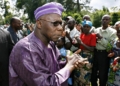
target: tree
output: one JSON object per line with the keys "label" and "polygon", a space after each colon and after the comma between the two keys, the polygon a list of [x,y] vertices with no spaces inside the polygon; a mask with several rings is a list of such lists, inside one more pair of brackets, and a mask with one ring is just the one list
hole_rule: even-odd
{"label": "tree", "polygon": [[76,11],[81,12],[82,9],[85,8],[86,8],[86,4],[89,4],[90,2],[90,0],[77,0],[77,4],[76,2],[77,8],[78,10]]}
{"label": "tree", "polygon": [[118,21],[120,21],[120,12],[113,12],[115,13],[111,13],[112,19],[111,18],[112,22],[112,26],[113,25]]}
{"label": "tree", "polygon": [[75,0],[17,0],[17,5],[16,5],[19,9],[23,9],[23,7],[25,11],[24,12],[24,13],[28,13],[28,16],[31,21],[34,21],[35,17],[34,19],[34,10],[38,7],[48,2],[53,2],[54,1],[58,2],[62,4],[66,10],[66,12],[72,11],[73,12],[78,12],[83,8],[80,7],[83,1],[84,1],[84,5],[90,1],[91,0],[79,0],[82,2],[75,2]]}
{"label": "tree", "polygon": [[28,13],[28,18],[32,21],[34,21],[34,10],[38,7],[46,3],[47,0],[17,0],[17,2],[16,6],[20,9],[24,9],[24,13]]}
{"label": "tree", "polygon": [[3,23],[9,23],[10,19],[13,15],[10,11],[9,13],[10,8],[10,4],[8,0],[2,0],[0,4],[0,8],[2,9],[2,14],[1,15],[2,17],[1,18],[3,19],[3,16],[5,20],[1,20],[3,21],[1,23],[5,24]]}
{"label": "tree", "polygon": [[96,10],[92,13],[92,17],[93,21],[92,19],[93,25],[93,26],[97,27],[96,28],[101,26],[101,22],[102,16],[106,14],[110,15],[110,13],[108,9],[109,8],[104,7],[102,8],[104,9],[100,10],[94,9]]}

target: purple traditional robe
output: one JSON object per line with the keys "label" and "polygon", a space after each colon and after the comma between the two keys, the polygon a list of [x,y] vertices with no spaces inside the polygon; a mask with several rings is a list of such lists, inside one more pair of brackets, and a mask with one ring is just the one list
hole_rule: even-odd
{"label": "purple traditional robe", "polygon": [[60,69],[61,65],[59,59],[59,52],[57,48],[56,47],[53,42],[51,42],[49,43],[49,47],[46,47],[34,34],[34,32],[32,33],[26,37],[20,40],[15,46],[12,51],[11,56],[10,54],[9,69],[9,86],[67,86],[67,80],[70,75],[70,73],[68,69],[64,68]]}

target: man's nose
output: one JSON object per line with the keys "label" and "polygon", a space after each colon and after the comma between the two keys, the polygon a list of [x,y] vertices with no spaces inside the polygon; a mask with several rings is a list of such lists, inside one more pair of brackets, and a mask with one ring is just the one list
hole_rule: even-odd
{"label": "man's nose", "polygon": [[59,30],[63,31],[63,29],[62,25],[59,24],[57,28]]}

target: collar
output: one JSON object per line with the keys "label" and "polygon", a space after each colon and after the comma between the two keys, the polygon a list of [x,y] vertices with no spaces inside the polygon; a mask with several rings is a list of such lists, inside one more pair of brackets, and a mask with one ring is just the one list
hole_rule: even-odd
{"label": "collar", "polygon": [[73,31],[77,30],[75,26],[71,31]]}
{"label": "collar", "polygon": [[108,34],[109,30],[110,27],[107,27],[104,31],[101,26],[100,31],[103,32],[107,32]]}
{"label": "collar", "polygon": [[11,32],[14,32],[13,28],[11,26],[7,29]]}

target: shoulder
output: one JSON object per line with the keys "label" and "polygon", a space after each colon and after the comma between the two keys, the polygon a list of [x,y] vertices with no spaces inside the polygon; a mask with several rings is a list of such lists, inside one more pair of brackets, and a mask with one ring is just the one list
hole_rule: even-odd
{"label": "shoulder", "polygon": [[6,36],[10,36],[10,34],[6,29],[2,30],[4,29],[0,29],[0,33],[2,33],[0,35]]}
{"label": "shoulder", "polygon": [[10,31],[11,31],[11,29],[13,28],[9,27],[5,30]]}
{"label": "shoulder", "polygon": [[103,27],[99,27],[95,29],[94,30],[95,33],[99,33],[102,28]]}
{"label": "shoulder", "polygon": [[[44,49],[41,43],[37,43],[37,40],[36,42],[35,37],[34,39],[32,35],[30,35],[26,37],[17,42],[14,48],[13,49],[22,53],[29,52],[30,53],[36,53],[34,52],[38,53],[36,52],[42,52]],[[23,52],[23,51],[24,51],[25,52]]]}
{"label": "shoulder", "polygon": [[80,36],[81,37],[85,35],[84,33],[81,33]]}
{"label": "shoulder", "polygon": [[96,37],[96,34],[94,33],[89,34],[93,37]]}
{"label": "shoulder", "polygon": [[10,26],[5,30],[8,31],[11,35],[16,32],[13,31],[13,28]]}
{"label": "shoulder", "polygon": [[89,38],[92,39],[96,39],[96,34],[95,33],[91,33],[90,35],[89,33]]}
{"label": "shoulder", "polygon": [[112,34],[116,33],[116,30],[110,27],[108,29],[110,33],[114,33]]}
{"label": "shoulder", "polygon": [[95,30],[99,30],[103,28],[102,27],[99,27]]}
{"label": "shoulder", "polygon": [[50,41],[50,44],[53,50],[56,50],[54,51],[58,50],[58,49],[53,41]]}

